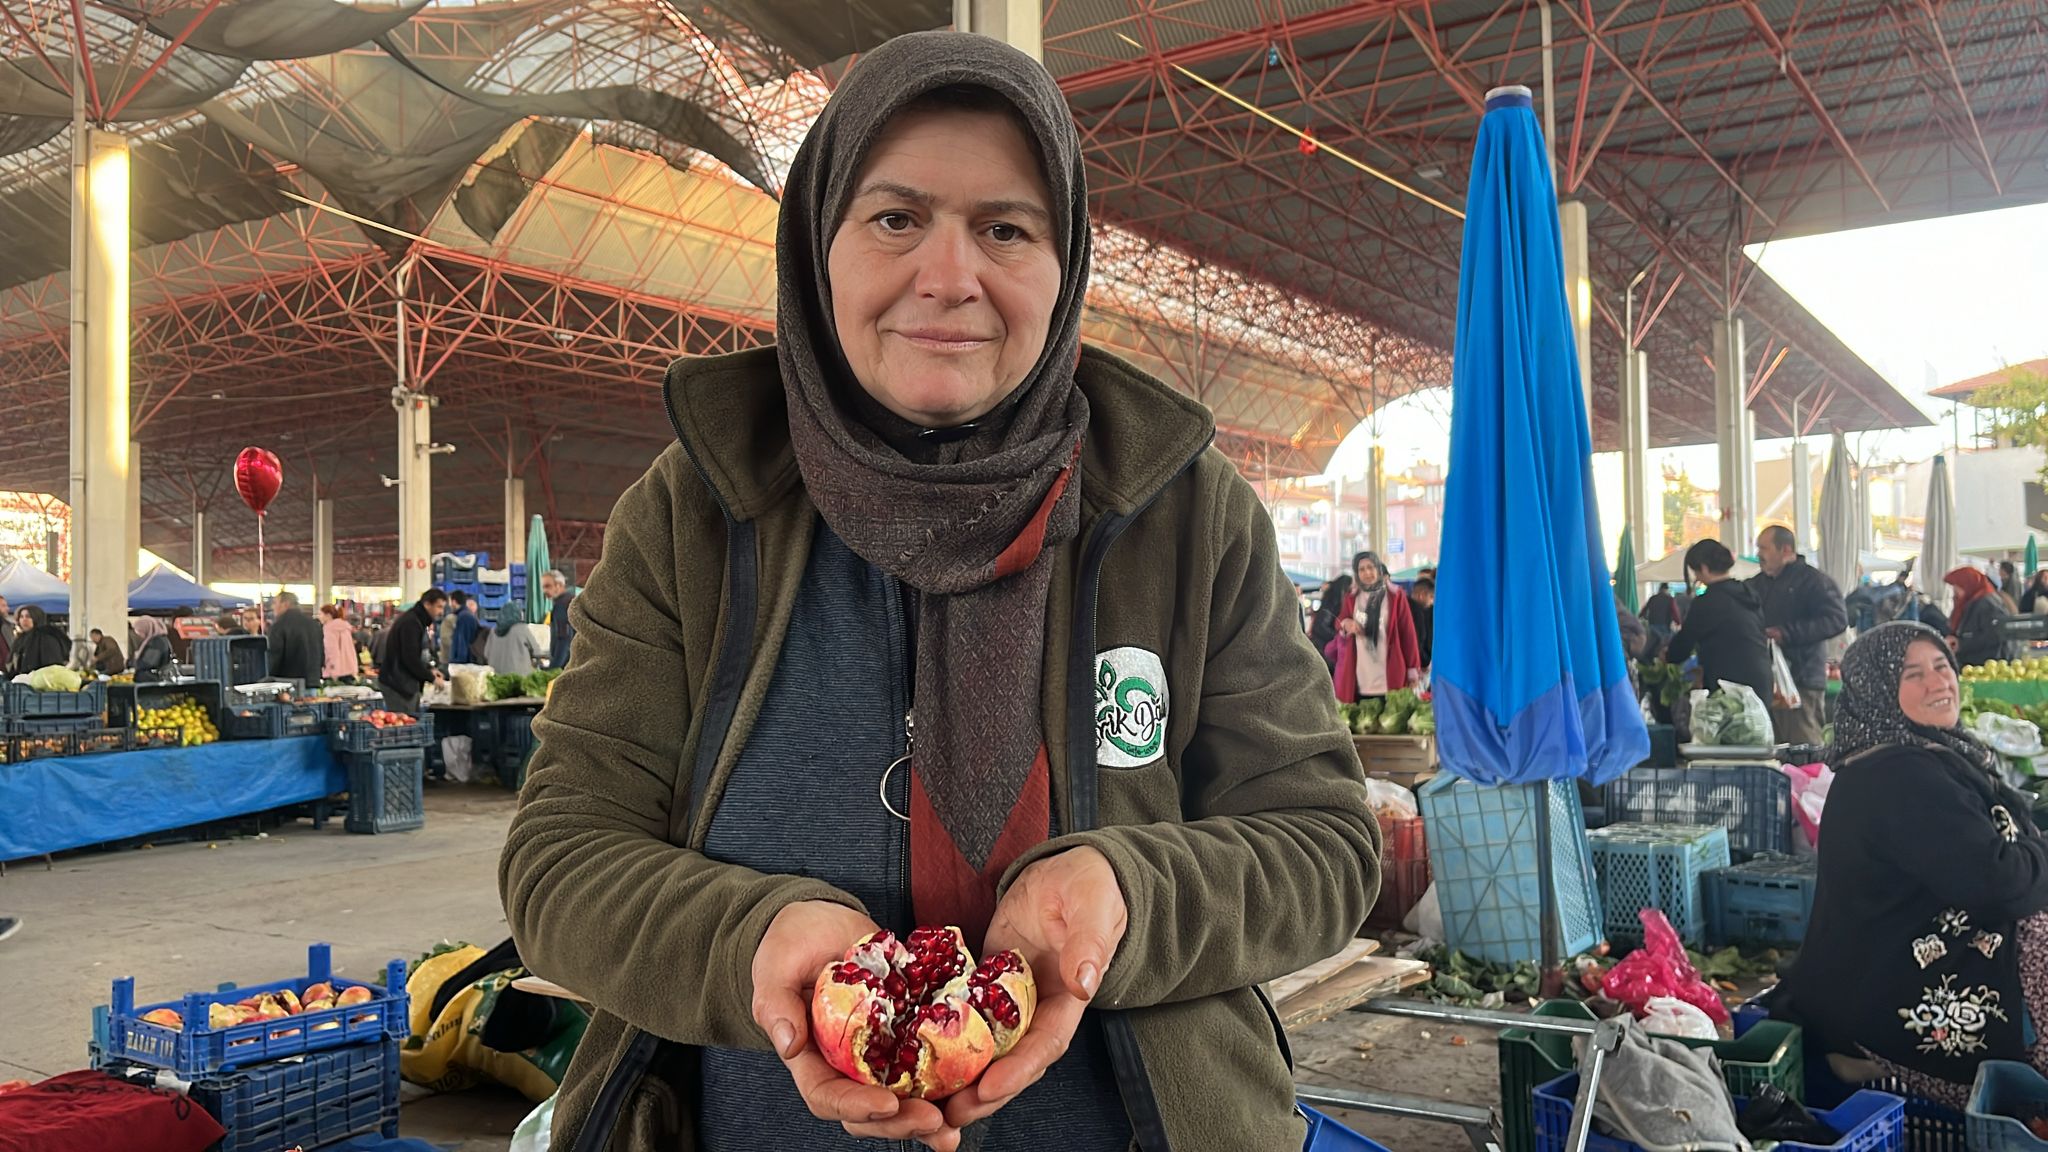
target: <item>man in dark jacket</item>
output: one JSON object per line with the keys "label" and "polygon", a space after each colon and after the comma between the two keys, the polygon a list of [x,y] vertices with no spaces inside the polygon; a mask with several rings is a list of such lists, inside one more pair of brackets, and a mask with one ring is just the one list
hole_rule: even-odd
{"label": "man in dark jacket", "polygon": [[430,588],[417,603],[396,619],[387,633],[384,659],[379,664],[378,682],[387,707],[394,711],[417,713],[422,689],[429,682],[439,682],[445,677],[428,662],[425,652],[428,631],[446,614],[447,595],[439,588]]}
{"label": "man in dark jacket", "polygon": [[1703,676],[1702,687],[1717,691],[1721,681],[1749,685],[1766,704],[1771,698],[1772,670],[1760,606],[1749,586],[1731,576],[1735,558],[1726,546],[1712,539],[1696,543],[1686,552],[1685,563],[1689,576],[1705,586],[1687,611],[1682,625],[1669,644],[1667,660],[1680,664],[1697,651]]}
{"label": "man in dark jacket", "polygon": [[1823,730],[1822,708],[1827,684],[1825,641],[1842,634],[1848,626],[1845,598],[1833,580],[1798,556],[1794,534],[1780,524],[1762,530],[1755,545],[1762,571],[1748,582],[1762,608],[1766,638],[1778,644],[1787,660],[1801,699],[1796,708],[1779,708],[1767,692],[1763,698],[1770,704],[1777,741],[1790,744],[1820,744]]}
{"label": "man in dark jacket", "polygon": [[548,668],[566,668],[575,632],[568,613],[572,599],[565,575],[558,570],[550,569],[542,577],[542,591],[552,602],[550,614],[550,650]]}
{"label": "man in dark jacket", "polygon": [[302,684],[311,685],[321,680],[324,663],[324,637],[321,624],[310,614],[302,610],[295,594],[280,591],[273,601],[273,621],[268,635],[269,673],[274,678],[299,680]]}
{"label": "man in dark jacket", "polygon": [[10,673],[19,676],[36,671],[44,667],[69,665],[72,655],[72,641],[63,630],[50,623],[44,609],[32,605],[22,608],[18,616],[18,631],[14,645]]}
{"label": "man in dark jacket", "polygon": [[456,592],[451,598],[456,605],[456,615],[449,648],[449,663],[454,664],[482,663],[481,658],[472,650],[484,629],[476,613],[476,601],[464,593]]}
{"label": "man in dark jacket", "polygon": [[94,651],[92,666],[94,671],[111,676],[123,672],[126,668],[126,662],[117,643],[98,629],[90,629],[90,635]]}

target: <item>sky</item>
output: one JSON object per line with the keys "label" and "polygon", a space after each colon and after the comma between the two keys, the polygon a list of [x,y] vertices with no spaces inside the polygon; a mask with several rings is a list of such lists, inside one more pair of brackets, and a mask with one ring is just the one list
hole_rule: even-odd
{"label": "sky", "polygon": [[[1854,351],[1937,422],[1934,428],[1880,432],[1850,438],[1852,449],[1871,461],[1924,461],[1950,445],[1948,406],[1925,395],[1931,388],[2048,354],[2048,204],[1828,234],[1753,247],[1749,255]],[[1340,445],[1331,470],[1361,475],[1375,433],[1386,446],[1390,471],[1420,460],[1443,462],[1448,455],[1450,407],[1448,390],[1437,390],[1391,403]],[[1703,487],[1719,486],[1715,449],[1711,445],[1654,452],[1649,471],[1656,476],[1665,462],[1683,468]],[[1595,472],[1604,521],[1618,518],[1621,501],[1618,459],[1596,457]],[[1789,440],[1760,441],[1757,460],[1783,458],[1789,451]],[[1825,437],[1809,441],[1817,459],[1826,455]]]}

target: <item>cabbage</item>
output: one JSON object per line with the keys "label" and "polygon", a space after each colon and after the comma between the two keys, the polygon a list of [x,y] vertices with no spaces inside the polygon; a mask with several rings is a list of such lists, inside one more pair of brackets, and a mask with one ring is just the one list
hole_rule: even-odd
{"label": "cabbage", "polygon": [[1720,689],[1710,694],[1694,708],[1691,719],[1694,742],[1707,745],[1769,747],[1775,742],[1769,713],[1754,690],[1746,685],[1722,681]]}

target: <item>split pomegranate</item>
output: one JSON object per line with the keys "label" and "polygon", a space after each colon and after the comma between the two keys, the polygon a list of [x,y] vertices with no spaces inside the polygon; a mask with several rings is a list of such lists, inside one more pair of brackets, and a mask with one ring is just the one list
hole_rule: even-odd
{"label": "split pomegranate", "polygon": [[820,975],[813,995],[812,1020],[817,1044],[829,1065],[850,1078],[889,1089],[899,1097],[944,1098],[973,1083],[993,1060],[1007,1054],[1029,1026],[1036,1007],[1036,986],[1028,966],[1016,951],[1005,951],[976,964],[958,928],[918,928],[902,941],[886,929],[862,939]]}

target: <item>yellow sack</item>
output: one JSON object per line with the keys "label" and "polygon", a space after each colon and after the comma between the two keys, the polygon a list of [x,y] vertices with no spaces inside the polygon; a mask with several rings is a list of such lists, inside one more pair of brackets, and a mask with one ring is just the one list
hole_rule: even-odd
{"label": "yellow sack", "polygon": [[489,1081],[511,1086],[535,1104],[552,1097],[587,1024],[587,1014],[573,1004],[562,1002],[562,1024],[543,1045],[518,1052],[501,1052],[482,1043],[483,1030],[497,1002],[523,970],[514,968],[485,975],[450,998],[433,1021],[427,1019],[440,986],[486,954],[484,948],[466,946],[428,958],[415,966],[407,982],[412,1036],[399,1053],[402,1079],[439,1092],[461,1091]]}

